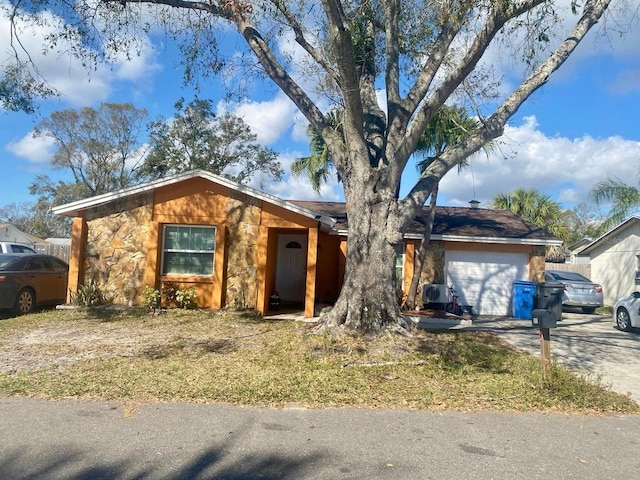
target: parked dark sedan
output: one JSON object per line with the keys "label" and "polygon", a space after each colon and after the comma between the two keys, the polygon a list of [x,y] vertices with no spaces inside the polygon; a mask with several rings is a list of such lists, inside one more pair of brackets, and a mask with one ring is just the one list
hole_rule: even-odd
{"label": "parked dark sedan", "polygon": [[23,314],[31,312],[36,306],[53,305],[65,303],[68,277],[68,264],[54,256],[38,254],[0,254],[0,309],[13,309],[16,313]]}

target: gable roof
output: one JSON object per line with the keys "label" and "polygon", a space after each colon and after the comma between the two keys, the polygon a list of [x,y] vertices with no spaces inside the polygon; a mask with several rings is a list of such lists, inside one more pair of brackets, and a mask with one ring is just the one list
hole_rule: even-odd
{"label": "gable roof", "polygon": [[631,226],[635,223],[640,222],[640,216],[636,215],[632,215],[618,225],[612,228],[608,231],[590,243],[581,250],[575,255],[580,256],[588,254],[592,251],[600,246],[604,243],[609,243],[612,236]]}
{"label": "gable roof", "polygon": [[70,216],[78,216],[81,211],[94,207],[102,205],[121,199],[153,191],[158,188],[174,184],[194,178],[202,178],[230,189],[278,206],[293,212],[316,220],[332,228],[335,223],[335,219],[287,201],[253,188],[238,183],[221,176],[202,170],[191,170],[177,175],[122,189],[115,192],[103,194],[54,207],[50,210],[55,214]]}
{"label": "gable roof", "polygon": [[[194,170],[173,176],[126,188],[110,193],[95,196],[51,208],[53,213],[73,217],[88,209],[110,203],[125,198],[139,195],[194,178],[202,178],[230,189],[278,206],[290,211],[318,221],[330,229],[333,234],[348,235],[348,223],[345,202],[335,202],[286,200],[203,170]],[[503,243],[537,245],[561,245],[562,241],[558,239],[545,230],[522,219],[510,211],[463,207],[440,207],[436,208],[436,215],[431,237],[435,240],[462,241],[471,241],[483,243]],[[408,239],[418,239],[422,237],[429,213],[429,207],[423,207],[422,213],[410,224],[404,236]]]}
{"label": "gable roof", "polygon": [[[500,210],[464,207],[438,206],[431,235],[432,240],[465,241],[472,241],[482,243],[501,243],[543,245],[562,245],[562,241],[544,229],[532,223],[525,220],[508,210]],[[336,219],[335,231],[339,234],[348,235],[348,223],[345,202],[298,201],[292,200],[295,204],[324,213]],[[422,212],[409,226],[405,234],[406,239],[421,239],[423,235],[429,214],[429,207],[423,207]]]}
{"label": "gable roof", "polygon": [[0,223],[0,229],[5,228],[9,228],[18,233],[29,239],[32,243],[36,244],[41,243],[46,243],[46,241],[36,236],[26,233],[22,231],[17,227],[11,223]]}

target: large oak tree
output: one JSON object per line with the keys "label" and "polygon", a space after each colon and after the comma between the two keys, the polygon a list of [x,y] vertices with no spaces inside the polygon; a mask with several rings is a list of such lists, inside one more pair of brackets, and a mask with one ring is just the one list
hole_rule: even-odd
{"label": "large oak tree", "polygon": [[[349,222],[349,237],[343,288],[334,309],[324,317],[327,324],[374,332],[399,326],[402,320],[394,289],[395,248],[402,240],[404,231],[444,174],[503,133],[504,125],[530,95],[548,81],[609,8],[610,0],[585,0],[582,4],[540,0],[287,0],[201,0],[76,0],[67,2],[50,2],[73,27],[62,33],[69,38],[82,37],[93,52],[133,51],[137,38],[160,26],[180,42],[187,79],[253,59],[254,64],[245,64],[242,80],[258,66],[294,103],[325,142],[343,185]],[[478,105],[481,124],[471,136],[450,147],[424,170],[406,196],[399,197],[401,178],[410,157],[431,118],[449,100],[466,105]],[[500,85],[500,75],[491,76],[491,62],[482,60],[487,49],[515,57],[520,55],[528,67],[518,81]],[[230,26],[240,35],[248,52],[232,51],[227,59],[215,39],[222,38],[228,43]],[[339,132],[331,124],[325,99],[332,99],[345,113]],[[41,9],[47,0],[21,0],[20,6],[31,4]],[[280,48],[288,40],[296,41],[296,51],[283,52]],[[562,17],[570,18],[571,26],[563,29]]]}

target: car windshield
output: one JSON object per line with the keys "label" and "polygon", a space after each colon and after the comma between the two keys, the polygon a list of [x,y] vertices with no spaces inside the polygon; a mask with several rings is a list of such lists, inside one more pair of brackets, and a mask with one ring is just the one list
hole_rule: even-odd
{"label": "car windshield", "polygon": [[584,282],[590,282],[589,279],[577,273],[568,271],[566,272],[550,272],[551,276],[556,280],[561,281],[573,282],[571,281]]}

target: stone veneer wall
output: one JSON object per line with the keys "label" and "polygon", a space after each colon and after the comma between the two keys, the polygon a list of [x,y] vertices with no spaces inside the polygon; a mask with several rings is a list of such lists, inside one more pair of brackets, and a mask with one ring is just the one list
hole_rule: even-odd
{"label": "stone veneer wall", "polygon": [[544,282],[545,261],[546,253],[546,247],[542,246],[534,246],[530,265],[530,280],[538,282]]}
{"label": "stone veneer wall", "polygon": [[[421,277],[416,298],[416,304],[418,305],[422,304],[422,286],[426,284],[437,283],[444,283],[445,279],[445,258],[444,243],[441,241],[431,241],[429,245],[421,274]],[[420,248],[417,244],[416,249]]]}
{"label": "stone veneer wall", "polygon": [[247,196],[243,198],[229,198],[227,212],[227,259],[225,305],[230,308],[237,309],[255,308],[257,296],[257,259],[258,249],[257,243],[261,214],[261,206]]}
{"label": "stone veneer wall", "polygon": [[152,196],[148,194],[143,196],[127,199],[99,207],[88,216],[87,221],[88,229],[85,256],[85,282],[95,280],[107,298],[114,303],[125,304],[131,301],[137,304],[141,303],[149,230],[149,226],[152,220]]}

